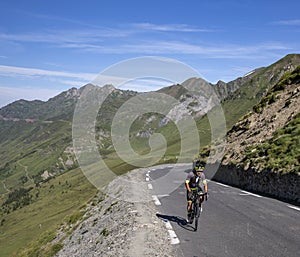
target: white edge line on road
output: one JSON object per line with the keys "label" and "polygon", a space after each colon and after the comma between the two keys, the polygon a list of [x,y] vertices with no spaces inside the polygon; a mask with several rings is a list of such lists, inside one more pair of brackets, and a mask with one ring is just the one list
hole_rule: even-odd
{"label": "white edge line on road", "polygon": [[152,198],[156,206],[157,205],[161,205],[161,204],[157,196],[156,195],[152,195]]}
{"label": "white edge line on road", "polygon": [[166,221],[166,228],[169,230],[173,230],[171,223],[168,221]]}
{"label": "white edge line on road", "polygon": [[175,232],[173,231],[175,230],[168,230],[169,236],[170,236],[171,244],[179,244],[180,242]]}
{"label": "white edge line on road", "polygon": [[294,210],[300,211],[300,208],[295,206],[289,205],[286,206],[292,209],[296,209]]}
{"label": "white edge line on road", "polygon": [[[249,195],[261,198],[262,196],[255,194],[245,191],[241,190],[241,192],[245,193],[247,195]],[[242,195],[243,195],[243,194],[239,194]]]}
{"label": "white edge line on road", "polygon": [[230,186],[217,182],[215,182],[215,183],[224,187],[228,187],[226,188],[230,187]]}
{"label": "white edge line on road", "polygon": [[158,195],[158,198],[161,198],[171,196],[168,194],[161,194],[163,195]]}
{"label": "white edge line on road", "polygon": [[151,190],[153,189],[152,183],[151,185],[150,182],[148,185],[148,189]]}

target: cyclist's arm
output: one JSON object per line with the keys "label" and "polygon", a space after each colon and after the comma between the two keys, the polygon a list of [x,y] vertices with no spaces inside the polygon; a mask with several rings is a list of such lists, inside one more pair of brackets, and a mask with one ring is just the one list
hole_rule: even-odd
{"label": "cyclist's arm", "polygon": [[191,190],[189,185],[189,181],[188,178],[185,182],[186,189],[190,192],[191,192]]}
{"label": "cyclist's arm", "polygon": [[203,181],[204,188],[204,192],[207,193],[208,193],[208,187],[206,179]]}

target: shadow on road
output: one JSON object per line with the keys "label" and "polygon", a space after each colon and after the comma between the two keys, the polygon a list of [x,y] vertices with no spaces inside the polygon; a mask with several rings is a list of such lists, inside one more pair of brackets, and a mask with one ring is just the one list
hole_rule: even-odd
{"label": "shadow on road", "polygon": [[194,229],[191,225],[187,223],[186,219],[182,218],[182,217],[166,215],[157,213],[156,216],[166,222],[167,221],[171,222],[176,223],[181,227],[185,229],[190,231],[194,231]]}

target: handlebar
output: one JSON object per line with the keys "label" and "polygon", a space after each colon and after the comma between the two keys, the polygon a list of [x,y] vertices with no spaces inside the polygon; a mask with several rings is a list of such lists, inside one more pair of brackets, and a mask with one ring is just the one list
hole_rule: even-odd
{"label": "handlebar", "polygon": [[195,196],[197,194],[199,196],[205,196],[205,200],[207,201],[208,197],[208,193],[205,193],[201,191],[198,191],[192,194]]}
{"label": "handlebar", "polygon": [[201,196],[205,196],[205,200],[207,201],[208,197],[208,193],[198,192],[198,195]]}

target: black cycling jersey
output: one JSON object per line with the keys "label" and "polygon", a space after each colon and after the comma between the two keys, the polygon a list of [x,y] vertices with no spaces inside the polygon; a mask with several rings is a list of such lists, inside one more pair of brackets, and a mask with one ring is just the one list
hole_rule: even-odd
{"label": "black cycling jersey", "polygon": [[186,179],[186,183],[188,183],[190,188],[193,189],[193,188],[197,188],[199,186],[200,182],[203,182],[201,183],[206,184],[206,181],[204,173],[200,173],[202,174],[199,176],[197,176],[192,170],[188,175]]}

